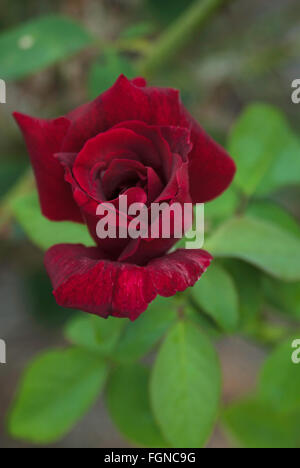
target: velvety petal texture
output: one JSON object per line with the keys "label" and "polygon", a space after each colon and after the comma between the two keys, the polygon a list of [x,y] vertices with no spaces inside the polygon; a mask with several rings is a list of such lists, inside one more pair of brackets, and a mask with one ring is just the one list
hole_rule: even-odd
{"label": "velvety petal texture", "polygon": [[180,249],[173,253],[151,261],[144,267],[111,261],[96,248],[87,248],[81,245],[62,245],[53,246],[47,253],[45,260],[47,270],[53,283],[55,297],[59,305],[66,307],[77,308],[104,317],[111,315],[119,317],[127,317],[134,320],[145,310],[158,294],[165,297],[173,296],[177,291],[182,291],[195,284],[211,263],[212,257],[207,253],[201,250],[186,250]]}
{"label": "velvety petal texture", "polygon": [[[192,134],[191,138],[194,148],[190,156],[192,164],[190,169],[191,191],[194,203],[200,203],[212,200],[225,191],[232,181],[236,169],[233,161],[222,147],[212,140],[195,120],[191,117],[182,104],[177,90],[167,88],[147,87],[138,86],[121,76],[112,88],[98,98],[94,102],[83,107],[71,114],[72,123],[66,141],[67,148],[78,150],[87,139],[123,121],[130,120],[136,120],[152,124],[172,126],[188,129]],[[87,126],[81,127],[82,121],[86,122]]]}
{"label": "velvety petal texture", "polygon": [[60,163],[54,159],[54,155],[60,148],[69,126],[70,122],[64,117],[53,120],[45,120],[33,118],[19,113],[14,113],[14,116],[24,136],[36,178],[40,198],[42,213],[50,219],[56,221],[66,220],[78,222],[82,222],[82,218],[80,211],[73,198],[71,188],[65,183],[64,176],[64,170]]}
{"label": "velvety petal texture", "polygon": [[[119,216],[120,212],[120,199],[126,195],[128,207],[134,203],[142,203],[150,207],[152,203],[159,203],[164,202],[170,205],[178,203],[182,206],[186,203],[191,203],[188,154],[192,147],[189,130],[171,127],[151,126],[143,122],[131,121],[126,121],[89,139],[79,153],[59,153],[54,155],[66,169],[65,179],[72,185],[74,199],[80,208],[83,217],[95,242],[111,259],[134,264],[143,265],[153,258],[160,256],[167,252],[178,240],[174,235],[174,224],[169,239],[142,239],[138,242],[129,238],[125,241],[118,235],[116,239],[106,238],[100,238],[97,234],[97,224],[107,214],[97,215],[97,207],[101,205],[106,208],[107,203],[114,205]],[[133,217],[127,216],[122,218],[124,224],[128,226]],[[119,229],[119,219],[114,222]],[[156,222],[160,224],[163,214]],[[149,209],[149,220],[152,213]]]}
{"label": "velvety petal texture", "polygon": [[189,168],[191,196],[194,203],[203,203],[211,201],[222,194],[230,185],[233,180],[236,170],[236,166],[234,162],[223,148],[211,138],[189,114],[185,111],[185,117],[183,121],[191,131],[191,139],[193,143],[193,148],[189,156]]}
{"label": "velvety petal texture", "polygon": [[[78,245],[56,245],[46,254],[46,266],[53,284],[56,300],[61,305],[82,310],[105,317],[111,315],[136,319],[157,295],[170,296],[191,286],[197,281],[210,264],[212,256],[201,250],[181,250],[167,254],[178,240],[176,234],[178,226],[183,228],[183,220],[172,213],[168,237],[162,235],[162,225],[166,212],[176,206],[183,208],[186,203],[204,203],[217,197],[230,185],[236,169],[233,161],[225,151],[208,136],[182,105],[178,91],[170,88],[148,87],[143,77],[129,80],[122,74],[113,86],[95,100],[76,109],[65,116],[54,120],[42,120],[15,112],[14,116],[23,133],[35,174],[43,215],[54,221],[64,220],[85,223],[95,243],[94,249]],[[129,227],[134,221],[148,231],[146,236],[135,238],[121,235],[122,230]],[[126,198],[128,208],[132,205],[145,207],[149,220],[138,221],[138,212],[128,212],[123,203]],[[99,224],[107,221],[115,228],[116,236],[99,236]],[[155,218],[151,217],[153,203],[165,205]],[[154,236],[151,228],[155,228],[159,236]]]}

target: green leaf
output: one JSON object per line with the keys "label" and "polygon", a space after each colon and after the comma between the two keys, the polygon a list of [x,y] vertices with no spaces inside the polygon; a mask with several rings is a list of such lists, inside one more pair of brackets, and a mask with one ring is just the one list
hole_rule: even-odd
{"label": "green leaf", "polygon": [[202,310],[197,310],[194,304],[190,304],[192,305],[184,306],[184,315],[192,322],[197,326],[212,340],[217,340],[222,338],[223,330],[217,327],[215,323],[208,315],[204,314]]}
{"label": "green leaf", "polygon": [[246,261],[274,276],[280,279],[288,281],[295,281],[300,280],[300,240],[296,237],[285,231],[273,224],[249,217],[235,218],[222,225],[216,232],[207,242],[205,247],[209,251],[216,257],[226,257],[240,259]]}
{"label": "green leaf", "polygon": [[150,304],[148,308],[135,322],[127,324],[112,356],[119,362],[127,363],[138,360],[150,351],[164,335],[174,322],[176,318],[176,307],[173,301],[168,298],[163,298],[159,296]]}
{"label": "green leaf", "polygon": [[20,161],[16,160],[15,161],[10,157],[6,159],[9,161],[0,160],[1,169],[0,178],[0,197],[4,196],[7,191],[11,188],[18,179],[24,172],[27,167],[27,162]]}
{"label": "green leaf", "polygon": [[300,238],[300,225],[295,218],[291,215],[285,210],[275,203],[271,201],[253,201],[248,207],[246,213],[247,215],[267,221],[277,225],[282,228],[286,231]]}
{"label": "green leaf", "polygon": [[239,306],[242,328],[246,328],[250,325],[256,322],[263,305],[263,296],[261,274],[257,269],[246,263],[238,260],[234,260],[230,259],[225,261],[226,268],[234,278],[235,284],[238,291],[239,301]]}
{"label": "green leaf", "polygon": [[267,172],[258,188],[256,193],[261,196],[267,195],[283,187],[298,185],[300,184],[300,159],[298,155],[300,154],[300,141],[299,137],[290,133],[288,140],[285,146],[275,160],[273,164]]}
{"label": "green leaf", "polygon": [[93,246],[94,243],[85,225],[69,222],[51,222],[42,215],[37,195],[35,192],[18,198],[13,201],[13,211],[17,220],[33,243],[44,250],[46,250],[55,244],[64,243],[80,243],[89,246]]}
{"label": "green leaf", "polygon": [[256,192],[260,194],[266,194],[277,189],[282,186],[295,183],[300,183],[300,160],[296,157],[300,150],[300,143],[292,133],[284,115],[279,111],[271,106],[260,104],[253,104],[247,108],[233,128],[229,141],[229,152],[234,157],[238,167],[235,183],[245,194],[249,196]]}
{"label": "green leaf", "polygon": [[92,43],[92,38],[82,27],[70,19],[53,15],[44,17],[31,21],[16,28],[2,33],[0,37],[0,67],[2,79],[11,80],[23,78],[29,75],[77,52]]}
{"label": "green leaf", "polygon": [[218,223],[232,216],[237,209],[239,204],[239,197],[234,187],[232,185],[226,192],[216,199],[210,202],[205,205],[205,212],[206,224],[213,223],[214,227]]}
{"label": "green leaf", "polygon": [[126,57],[119,54],[114,51],[108,50],[105,54],[104,58],[100,61],[95,62],[92,66],[89,73],[88,84],[89,96],[92,100],[98,96],[113,85],[117,78],[122,74],[126,75],[130,79],[135,77],[136,73],[132,64]]}
{"label": "green leaf", "polygon": [[105,355],[110,354],[116,345],[121,335],[122,329],[125,325],[125,320],[112,317],[105,319],[83,313],[75,318],[67,324],[65,331],[65,336],[72,344],[80,346],[92,351]]}
{"label": "green leaf", "polygon": [[35,322],[44,327],[48,328],[60,328],[66,324],[68,320],[74,319],[77,316],[78,312],[69,308],[64,308],[58,305],[53,294],[52,295],[53,288],[49,277],[42,263],[37,270],[31,271],[31,269],[23,272],[22,281],[22,298],[25,304],[29,314],[31,314]]}
{"label": "green leaf", "polygon": [[284,283],[273,278],[267,277],[263,277],[263,285],[264,291],[266,298],[267,303],[272,306],[276,308],[281,312],[286,314],[292,318],[300,320],[300,282],[292,283]]}
{"label": "green leaf", "polygon": [[239,300],[236,288],[233,279],[227,271],[219,265],[215,263],[213,263],[202,278],[198,281],[191,291],[192,296],[199,307],[203,309],[206,313],[216,321],[221,328],[229,332],[230,332],[236,329],[239,321]]}
{"label": "green leaf", "polygon": [[192,323],[181,321],[172,328],[161,348],[154,366],[150,388],[152,404],[156,418],[159,423],[164,435],[174,448],[195,448],[204,446],[212,431],[217,416],[220,393],[221,379],[218,358],[214,349],[207,337]]}
{"label": "green leaf", "polygon": [[295,338],[300,338],[300,332],[299,335],[291,338],[277,348],[268,358],[264,364],[261,373],[259,383],[259,394],[264,401],[267,401],[271,404],[279,411],[284,412],[293,411],[297,409],[300,414],[300,372],[299,365],[292,362],[292,355],[295,350],[292,345]]}
{"label": "green leaf", "polygon": [[95,402],[104,383],[107,373],[106,365],[99,357],[81,349],[72,348],[64,351],[57,350],[45,353],[36,359],[28,368],[24,376],[13,407],[9,417],[8,426],[10,434],[14,437],[30,441],[34,443],[49,444],[59,439],[67,433],[73,426]]}
{"label": "green leaf", "polygon": [[299,423],[300,413],[285,414],[278,412],[266,402],[261,401],[257,398],[250,398],[233,404],[224,411],[223,422],[225,431],[234,442],[234,444],[244,448],[295,448],[299,447],[300,435]]}
{"label": "green leaf", "polygon": [[120,366],[115,369],[109,381],[107,392],[107,397],[108,409],[115,424],[128,440],[138,445],[153,448],[166,448],[168,445],[164,440],[156,423],[152,414],[149,396],[149,387],[150,373],[149,369],[139,364]]}

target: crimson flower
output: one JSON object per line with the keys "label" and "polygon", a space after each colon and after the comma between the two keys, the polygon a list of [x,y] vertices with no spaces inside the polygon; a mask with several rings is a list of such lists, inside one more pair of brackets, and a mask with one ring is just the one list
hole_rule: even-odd
{"label": "crimson flower", "polygon": [[120,195],[127,195],[128,203],[142,202],[148,206],[153,202],[180,203],[204,203],[216,198],[230,185],[235,173],[235,164],[225,151],[211,139],[189,114],[181,103],[178,91],[169,88],[147,87],[142,77],[131,81],[121,75],[113,86],[95,100],[58,119],[42,120],[18,113],[14,115],[24,135],[36,178],[42,212],[49,219],[55,221],[66,220],[86,224],[95,242],[95,247],[67,244],[54,246],[46,253],[45,264],[53,284],[55,297],[59,305],[79,309],[105,317],[111,315],[135,320],[158,295],[169,297],[194,285],[211,263],[212,257],[206,251],[180,249],[167,254],[178,239],[152,238],[127,239],[115,238],[99,239],[96,232],[99,217],[96,213],[98,205],[111,202],[118,212]]}

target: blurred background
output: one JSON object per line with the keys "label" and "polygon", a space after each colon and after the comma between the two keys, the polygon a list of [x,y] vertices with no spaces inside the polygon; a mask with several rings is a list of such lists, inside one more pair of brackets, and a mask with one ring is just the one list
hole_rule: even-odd
{"label": "blurred background", "polygon": [[[48,66],[43,66],[30,76],[22,76],[22,63],[17,76],[13,78],[7,50],[0,49],[0,77],[7,81],[7,104],[0,104],[0,197],[3,199],[28,166],[27,154],[20,134],[11,116],[14,110],[41,117],[50,118],[63,114],[92,98],[111,85],[121,71],[130,77],[136,73],[133,64],[142,59],[144,53],[159,36],[192,4],[193,0],[27,0],[2,0],[0,19],[0,34],[44,15],[59,14],[74,20],[99,39],[97,46],[87,47]],[[299,107],[291,103],[291,82],[300,76],[300,5],[298,0],[235,0],[220,10],[210,20],[177,55],[150,75],[150,83],[179,88],[185,104],[205,129],[223,144],[234,121],[247,104],[254,101],[261,101],[275,105],[285,112],[296,134],[300,129]],[[7,366],[0,365],[0,447],[26,447],[31,445],[12,440],[4,430],[5,416],[26,363],[40,351],[56,345],[63,345],[62,327],[76,312],[64,310],[56,306],[51,294],[51,286],[43,267],[43,253],[31,244],[18,224],[14,222],[1,234],[0,253],[0,337],[7,342]],[[265,356],[264,348],[240,337],[236,336],[221,340],[219,347],[224,379],[223,400],[228,403],[255,386],[257,372]],[[100,399],[97,404],[64,440],[57,443],[54,447],[124,447],[128,445],[112,424]],[[284,190],[280,195],[286,206],[300,219],[299,190]],[[229,443],[218,428],[208,446],[216,448],[228,447]],[[25,34],[20,48],[30,47],[30,38]]]}

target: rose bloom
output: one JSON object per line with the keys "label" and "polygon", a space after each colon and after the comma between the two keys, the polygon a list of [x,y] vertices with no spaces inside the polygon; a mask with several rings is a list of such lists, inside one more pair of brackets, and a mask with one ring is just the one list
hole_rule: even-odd
{"label": "rose bloom", "polygon": [[152,203],[204,203],[216,198],[231,184],[235,171],[235,164],[225,151],[211,139],[189,114],[181,103],[178,91],[168,88],[148,87],[142,77],[131,81],[122,75],[113,86],[94,101],[75,110],[64,117],[52,120],[42,120],[18,113],[13,114],[24,135],[36,178],[42,212],[49,220],[85,223],[95,242],[95,247],[67,244],[54,246],[46,253],[45,264],[54,288],[54,295],[59,305],[83,310],[106,318],[111,315],[135,320],[158,295],[169,297],[195,284],[211,263],[212,257],[206,251],[179,249],[172,253],[167,253],[176,242],[176,238],[99,239],[95,233],[100,216],[96,216],[97,208],[101,203],[112,203],[118,212],[120,196],[127,195],[128,204],[142,202],[148,206]]}

